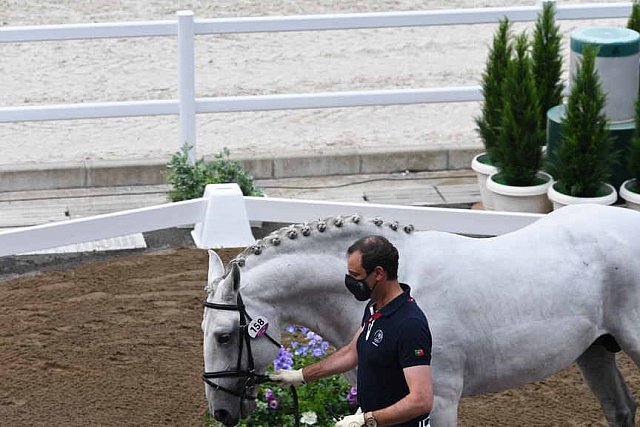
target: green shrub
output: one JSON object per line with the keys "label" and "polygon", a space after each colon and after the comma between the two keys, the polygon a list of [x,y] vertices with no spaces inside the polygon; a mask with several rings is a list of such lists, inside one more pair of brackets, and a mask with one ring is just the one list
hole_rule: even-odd
{"label": "green shrub", "polygon": [[532,71],[532,66],[527,37],[524,33],[515,38],[514,56],[508,64],[506,76],[503,81],[503,102],[501,122],[496,143],[492,153],[492,159],[499,170],[498,180],[508,185],[515,186],[530,186],[537,183],[537,174],[542,166],[541,146],[544,140],[544,132],[539,126],[539,103]]}
{"label": "green shrub", "polygon": [[640,96],[635,103],[635,127],[634,134],[630,142],[629,149],[628,163],[627,166],[632,178],[636,178],[636,185],[632,190],[640,193]]}
{"label": "green shrub", "polygon": [[226,147],[219,153],[214,156],[214,160],[210,162],[206,161],[202,158],[197,160],[192,164],[188,161],[188,156],[191,146],[184,144],[178,152],[174,153],[167,167],[170,171],[167,177],[168,182],[172,185],[172,189],[168,192],[169,199],[173,202],[192,199],[202,197],[206,185],[210,184],[231,183],[237,183],[245,196],[261,196],[263,191],[254,185],[252,177],[243,169],[239,163],[229,158],[230,152]]}
{"label": "green shrub", "polygon": [[612,150],[612,138],[608,129],[608,122],[603,110],[607,99],[601,87],[595,65],[597,48],[586,44],[583,49],[581,62],[578,66],[568,99],[566,116],[563,120],[563,134],[555,150],[555,158],[549,162],[548,169],[556,181],[555,188],[561,193],[576,197],[592,197],[601,196],[601,185],[610,178],[610,167],[614,157]]}
{"label": "green shrub", "polygon": [[540,106],[540,121],[539,125],[542,132],[546,132],[546,114],[549,109],[562,103],[562,94],[564,87],[562,80],[562,59],[561,46],[562,40],[559,27],[555,22],[556,9],[554,2],[543,2],[543,9],[536,22],[532,45],[532,69]]}
{"label": "green shrub", "polygon": [[484,72],[483,71],[481,85],[484,99],[482,105],[481,115],[475,118],[478,132],[489,158],[489,162],[493,163],[492,155],[492,151],[497,139],[501,120],[501,109],[503,105],[503,81],[505,77],[508,63],[511,57],[511,47],[509,41],[509,36],[510,24],[507,17],[500,21],[498,29],[494,35],[493,41],[489,53]]}
{"label": "green shrub", "polygon": [[632,4],[632,11],[627,23],[627,28],[640,32],[640,3],[636,0]]}

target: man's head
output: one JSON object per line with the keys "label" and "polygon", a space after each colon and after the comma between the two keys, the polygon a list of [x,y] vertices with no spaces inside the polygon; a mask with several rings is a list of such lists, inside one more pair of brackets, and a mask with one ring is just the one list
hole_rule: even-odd
{"label": "man's head", "polygon": [[397,274],[399,257],[397,249],[384,237],[377,235],[371,235],[360,239],[351,245],[347,250],[349,272],[354,278],[361,279],[370,275],[378,267],[383,270],[386,276],[383,280],[393,280],[397,279]]}

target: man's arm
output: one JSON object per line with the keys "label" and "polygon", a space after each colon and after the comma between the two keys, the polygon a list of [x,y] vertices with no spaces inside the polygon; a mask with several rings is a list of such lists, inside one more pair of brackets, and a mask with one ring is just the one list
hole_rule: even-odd
{"label": "man's arm", "polygon": [[433,404],[433,394],[431,370],[431,366],[427,365],[410,366],[403,369],[404,374],[409,390],[409,394],[391,406],[378,410],[372,412],[379,426],[402,423],[410,420],[427,413],[431,412]]}
{"label": "man's arm", "polygon": [[357,353],[357,342],[361,329],[359,329],[355,334],[350,343],[330,355],[324,359],[311,365],[304,367],[302,371],[305,382],[311,381],[330,376],[336,374],[340,374],[348,371],[356,367],[358,362]]}
{"label": "man's arm", "polygon": [[357,340],[361,331],[358,330],[349,344],[341,348],[324,359],[301,369],[295,370],[279,370],[269,376],[270,379],[282,386],[297,385],[336,374],[343,373],[357,367]]}

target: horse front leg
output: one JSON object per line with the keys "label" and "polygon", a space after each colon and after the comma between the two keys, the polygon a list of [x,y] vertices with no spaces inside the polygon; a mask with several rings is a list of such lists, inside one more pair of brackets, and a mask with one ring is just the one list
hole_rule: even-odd
{"label": "horse front leg", "polygon": [[609,425],[619,427],[633,427],[635,423],[636,404],[616,364],[615,354],[609,351],[603,345],[591,345],[576,361],[588,385],[599,401]]}
{"label": "horse front leg", "polygon": [[[434,376],[434,403],[430,418],[430,427],[453,427],[457,426],[458,407],[463,388],[463,379],[458,374],[453,372],[448,375],[440,369]],[[457,372],[461,372],[460,368]]]}

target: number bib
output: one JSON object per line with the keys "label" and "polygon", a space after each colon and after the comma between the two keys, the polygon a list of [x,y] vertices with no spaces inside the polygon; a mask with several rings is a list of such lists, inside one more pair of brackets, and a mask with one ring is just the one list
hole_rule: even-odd
{"label": "number bib", "polygon": [[252,320],[248,326],[248,333],[251,338],[255,338],[261,336],[265,334],[267,330],[269,325],[268,320],[262,316],[258,316]]}

